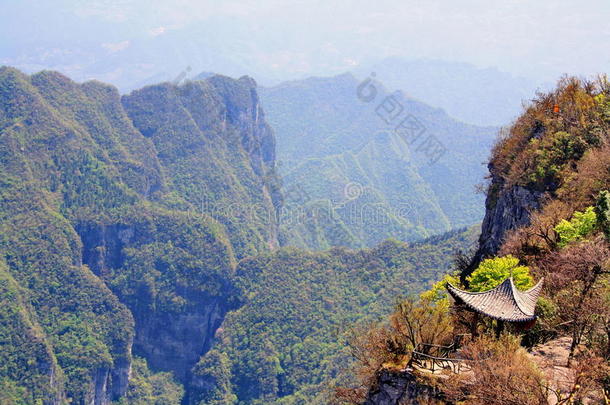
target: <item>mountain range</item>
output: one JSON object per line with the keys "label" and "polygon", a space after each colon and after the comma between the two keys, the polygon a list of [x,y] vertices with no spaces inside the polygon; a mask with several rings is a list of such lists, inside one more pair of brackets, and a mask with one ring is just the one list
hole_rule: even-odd
{"label": "mountain range", "polygon": [[[217,76],[205,82],[196,82],[180,87],[167,84],[148,87],[123,98],[114,87],[97,82],[76,83],[55,72],[46,71],[30,76],[4,66],[0,71],[0,102],[2,206],[0,239],[3,298],[2,333],[2,382],[28,403],[104,403],[124,397],[129,388],[133,355],[146,360],[138,366],[142,375],[150,375],[147,368],[170,373],[183,384],[189,381],[190,369],[211,345],[213,333],[227,311],[237,305],[238,294],[230,280],[238,258],[266,251],[277,244],[277,225],[248,216],[242,205],[262,207],[272,213],[279,202],[273,183],[273,135],[264,121],[251,79],[235,80]],[[172,377],[151,377],[174,389]]]}
{"label": "mountain range", "polygon": [[22,404],[175,404],[268,403],[282,400],[313,403],[327,378],[334,378],[345,346],[336,337],[358,322],[381,316],[390,310],[396,295],[414,293],[438,279],[450,267],[450,252],[470,249],[478,230],[463,229],[415,244],[389,241],[369,250],[336,249],[318,253],[282,247],[282,230],[277,218],[283,207],[281,179],[277,176],[275,138],[262,109],[255,82],[247,77],[236,79],[216,75],[200,81],[151,85],[121,96],[116,88],[93,80],[80,84],[52,70],[29,75],[7,66],[0,68],[0,292],[0,402]]}
{"label": "mountain range", "polygon": [[[332,246],[371,247],[389,237],[412,241],[460,227],[480,223],[483,213],[483,197],[475,192],[477,184],[483,183],[486,170],[484,163],[498,131],[497,127],[480,127],[463,123],[450,117],[441,109],[432,107],[405,95],[403,91],[390,92],[377,81],[358,81],[351,73],[328,78],[312,78],[284,83],[274,87],[260,89],[261,99],[268,121],[274,129],[277,141],[278,170],[284,191],[284,213],[280,222],[280,237],[283,244],[312,249],[325,249]],[[375,98],[367,99],[369,92]]]}
{"label": "mountain range", "polygon": [[378,80],[388,87],[394,89],[403,89],[408,96],[446,111],[448,115],[466,123],[481,125],[507,126],[518,117],[522,110],[523,103],[531,100],[537,92],[547,90],[551,87],[550,83],[540,83],[527,78],[517,77],[493,67],[480,68],[470,64],[438,60],[410,59],[390,57],[373,64],[361,67],[355,71],[356,77],[363,78],[374,72]]}

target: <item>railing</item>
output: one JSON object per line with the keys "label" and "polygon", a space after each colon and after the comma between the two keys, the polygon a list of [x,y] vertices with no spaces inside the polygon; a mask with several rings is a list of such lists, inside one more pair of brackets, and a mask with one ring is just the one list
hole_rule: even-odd
{"label": "railing", "polygon": [[454,343],[448,346],[432,344],[420,343],[415,350],[420,353],[426,355],[432,355],[438,357],[448,357],[450,353],[454,353],[459,346]]}
{"label": "railing", "polygon": [[453,342],[449,345],[441,345],[425,343],[419,343],[415,350],[421,352],[425,354],[430,354],[435,351],[439,354],[444,354],[448,356],[449,354],[457,351],[462,345],[466,337],[470,337],[470,334],[460,334],[454,336]]}
{"label": "railing", "polygon": [[421,368],[434,372],[437,370],[449,370],[456,374],[464,371],[468,371],[472,368],[468,364],[468,360],[459,358],[441,357],[432,356],[428,354],[422,353],[414,350],[412,353],[411,363]]}
{"label": "railing", "polygon": [[472,369],[468,363],[472,361],[467,359],[452,357],[449,356],[456,352],[461,346],[465,337],[471,334],[455,335],[453,342],[449,345],[443,345],[420,343],[412,352],[410,363],[424,369],[434,372],[437,370],[448,370],[458,373]]}

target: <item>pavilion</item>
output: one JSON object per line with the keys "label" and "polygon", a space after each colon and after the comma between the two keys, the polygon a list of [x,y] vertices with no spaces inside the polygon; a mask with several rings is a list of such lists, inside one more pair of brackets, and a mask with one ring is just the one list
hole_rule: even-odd
{"label": "pavilion", "polygon": [[[535,310],[537,300],[542,288],[543,278],[533,287],[526,291],[518,291],[511,276],[496,287],[490,290],[482,292],[470,292],[462,290],[448,283],[446,288],[458,307],[464,307],[478,315],[478,314],[486,316],[497,321],[498,325],[497,332],[498,336],[504,328],[504,323],[507,322],[513,325],[519,330],[530,329],[534,324],[536,319]],[[473,334],[476,334],[476,319],[473,326]]]}

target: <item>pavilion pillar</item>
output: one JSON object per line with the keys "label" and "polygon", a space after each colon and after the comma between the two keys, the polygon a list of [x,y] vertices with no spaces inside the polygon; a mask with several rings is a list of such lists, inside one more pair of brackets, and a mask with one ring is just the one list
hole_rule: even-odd
{"label": "pavilion pillar", "polygon": [[504,330],[505,325],[504,321],[500,320],[497,320],[496,331],[496,338],[499,338]]}
{"label": "pavilion pillar", "polygon": [[472,338],[474,338],[478,337],[478,331],[479,317],[479,313],[475,311],[473,311],[473,317],[471,325],[471,332]]}

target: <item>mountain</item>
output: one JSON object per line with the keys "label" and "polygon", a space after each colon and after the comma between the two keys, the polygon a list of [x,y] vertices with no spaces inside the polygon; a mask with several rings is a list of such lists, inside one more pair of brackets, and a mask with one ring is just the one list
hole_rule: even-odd
{"label": "mountain", "polygon": [[493,125],[497,126],[510,124],[521,112],[523,103],[531,100],[537,90],[544,90],[551,86],[547,83],[539,83],[529,79],[514,76],[491,67],[481,68],[465,63],[436,60],[414,59],[413,60],[391,57],[357,70],[355,74],[362,79],[374,72],[381,83],[388,88],[395,88],[404,90],[408,96],[434,106],[442,108],[451,116],[461,121],[478,125]]}
{"label": "mountain", "polygon": [[482,219],[482,197],[475,193],[476,185],[483,182],[485,172],[483,164],[497,131],[496,127],[477,127],[456,121],[440,110],[408,97],[401,91],[390,93],[376,81],[358,82],[350,73],[328,78],[312,78],[260,89],[261,97],[269,122],[275,131],[277,142],[278,171],[282,178],[285,200],[280,223],[282,244],[323,250],[332,246],[371,247],[389,237],[410,241],[419,239],[454,228],[476,223]]}
{"label": "mountain", "polygon": [[[95,81],[78,84],[55,72],[44,71],[31,76],[3,66],[0,70],[0,252],[0,275],[3,307],[0,318],[1,364],[0,390],[27,403],[59,404],[63,402],[104,404],[127,395],[136,404],[139,390],[154,385],[160,398],[182,396],[176,382],[188,385],[191,369],[211,346],[213,335],[228,310],[237,306],[241,295],[231,280],[238,257],[264,252],[277,245],[277,225],[272,216],[281,203],[274,179],[274,139],[258,103],[254,82],[248,78],[236,80],[218,76],[181,86],[166,84],[148,87],[121,98],[116,88]],[[243,207],[256,207],[265,214],[259,218],[249,214]]]}
{"label": "mountain", "polygon": [[238,259],[277,246],[278,231],[275,214],[281,204],[281,198],[274,172],[275,156],[275,139],[259,103],[254,80],[244,77],[236,81],[223,76],[213,76],[205,81],[188,82],[178,88],[170,84],[148,86],[121,98],[125,109],[137,130],[154,143],[160,163],[165,169],[176,193],[201,211],[208,213],[227,227],[228,235]]}

